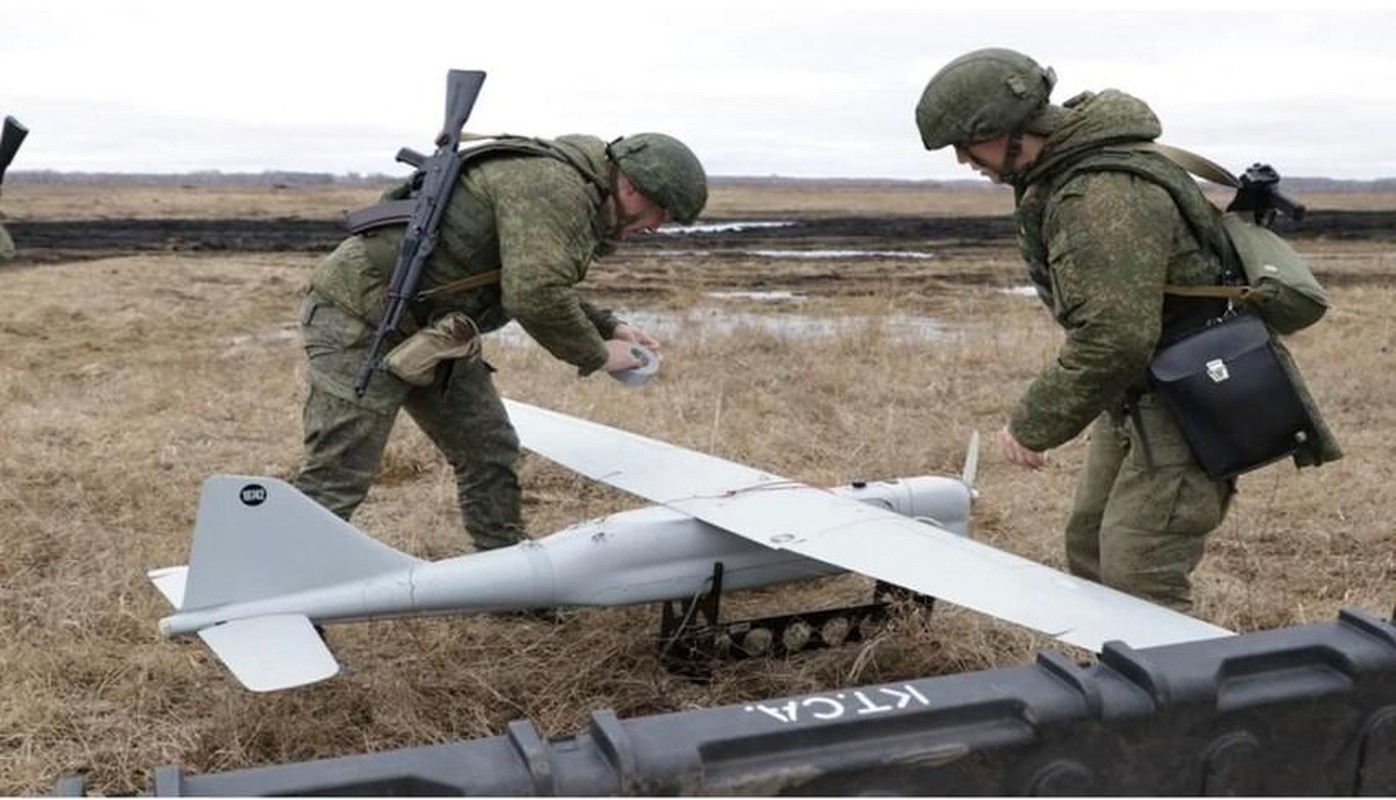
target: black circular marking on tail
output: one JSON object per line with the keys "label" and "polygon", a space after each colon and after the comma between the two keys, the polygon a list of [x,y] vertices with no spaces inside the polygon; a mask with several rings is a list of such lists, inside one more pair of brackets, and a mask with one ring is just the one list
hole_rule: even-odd
{"label": "black circular marking on tail", "polygon": [[267,498],[268,494],[266,489],[262,485],[256,484],[248,484],[241,489],[239,493],[239,498],[244,505],[251,506],[257,506],[263,503]]}

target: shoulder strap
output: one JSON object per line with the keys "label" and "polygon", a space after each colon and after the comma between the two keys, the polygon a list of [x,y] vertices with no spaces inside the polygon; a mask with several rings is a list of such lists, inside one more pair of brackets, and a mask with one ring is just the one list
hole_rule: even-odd
{"label": "shoulder strap", "polygon": [[[461,149],[458,155],[464,164],[489,156],[504,154],[529,154],[553,158],[569,165],[600,191],[603,199],[611,194],[610,186],[577,157],[566,148],[546,139],[505,134],[495,135],[462,134],[461,141],[477,143]],[[343,224],[345,229],[353,235],[376,228],[408,222],[414,205],[413,199],[387,201],[346,213]]]}
{"label": "shoulder strap", "polygon": [[577,157],[568,147],[547,139],[509,134],[488,135],[464,134],[461,141],[479,141],[484,142],[461,152],[469,157],[474,157],[477,153],[490,152],[504,152],[527,153],[549,157],[562,161],[570,166],[602,192],[603,197],[611,194],[610,186]]}
{"label": "shoulder strap", "polygon": [[[1239,181],[1229,170],[1202,156],[1181,148],[1155,141],[1141,141],[1111,146],[1157,153],[1189,173],[1208,181],[1232,188],[1240,187]],[[1164,293],[1176,296],[1227,299],[1239,302],[1244,302],[1251,289],[1248,285],[1184,285],[1166,284],[1163,288]],[[1234,258],[1230,250],[1229,238],[1219,225],[1216,234],[1219,238],[1214,244],[1220,249],[1219,255],[1226,273],[1234,273]],[[1188,207],[1179,196],[1173,198],[1186,218],[1191,218]],[[1126,169],[1131,172],[1146,178],[1152,177],[1144,170]],[[1189,220],[1195,231],[1202,220]]]}
{"label": "shoulder strap", "polygon": [[[1223,167],[1204,157],[1184,149],[1154,141],[1140,144],[1137,148],[1159,153],[1190,173],[1211,182],[1232,188],[1240,188],[1240,182],[1234,175]],[[1250,291],[1249,285],[1193,286],[1164,285],[1165,293],[1179,296],[1224,298],[1239,302],[1245,302]],[[1229,262],[1231,256],[1225,252],[1222,257]]]}
{"label": "shoulder strap", "polygon": [[1192,174],[1212,182],[1232,188],[1240,188],[1239,180],[1225,168],[1206,158],[1184,149],[1154,141],[1135,144],[1134,149],[1146,150],[1159,153]]}

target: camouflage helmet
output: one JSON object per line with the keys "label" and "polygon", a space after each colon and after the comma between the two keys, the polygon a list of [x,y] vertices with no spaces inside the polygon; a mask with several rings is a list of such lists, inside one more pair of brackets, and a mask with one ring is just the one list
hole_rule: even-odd
{"label": "camouflage helmet", "polygon": [[704,168],[694,153],[678,139],[661,133],[641,133],[617,139],[608,146],[608,154],[639,192],[665,209],[670,217],[682,224],[692,224],[706,204],[708,192]]}
{"label": "camouflage helmet", "polygon": [[925,149],[934,150],[953,145],[962,146],[992,139],[1016,131],[1028,130],[1028,124],[1046,106],[1056,79],[1053,69],[1043,67],[1027,56],[1009,49],[989,48],[974,51],[956,58],[937,72],[928,83],[916,108],[916,121]]}

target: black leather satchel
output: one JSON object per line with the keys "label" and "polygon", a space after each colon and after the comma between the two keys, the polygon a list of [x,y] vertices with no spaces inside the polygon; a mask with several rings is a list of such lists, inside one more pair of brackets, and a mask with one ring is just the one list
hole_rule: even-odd
{"label": "black leather satchel", "polygon": [[1157,351],[1149,369],[1156,394],[1175,418],[1199,463],[1213,478],[1228,478],[1288,456],[1316,435],[1314,423],[1272,345],[1272,333],[1259,318],[1251,314],[1234,314]]}

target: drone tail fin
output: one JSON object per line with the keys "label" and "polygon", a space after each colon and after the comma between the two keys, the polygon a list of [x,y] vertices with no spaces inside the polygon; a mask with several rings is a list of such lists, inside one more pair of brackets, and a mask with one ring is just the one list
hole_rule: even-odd
{"label": "drone tail fin", "polygon": [[360,531],[285,482],[267,477],[219,475],[208,478],[202,489],[188,565],[151,571],[148,577],[177,610],[186,611],[277,596],[353,580],[358,580],[422,563],[418,559],[394,549]]}

